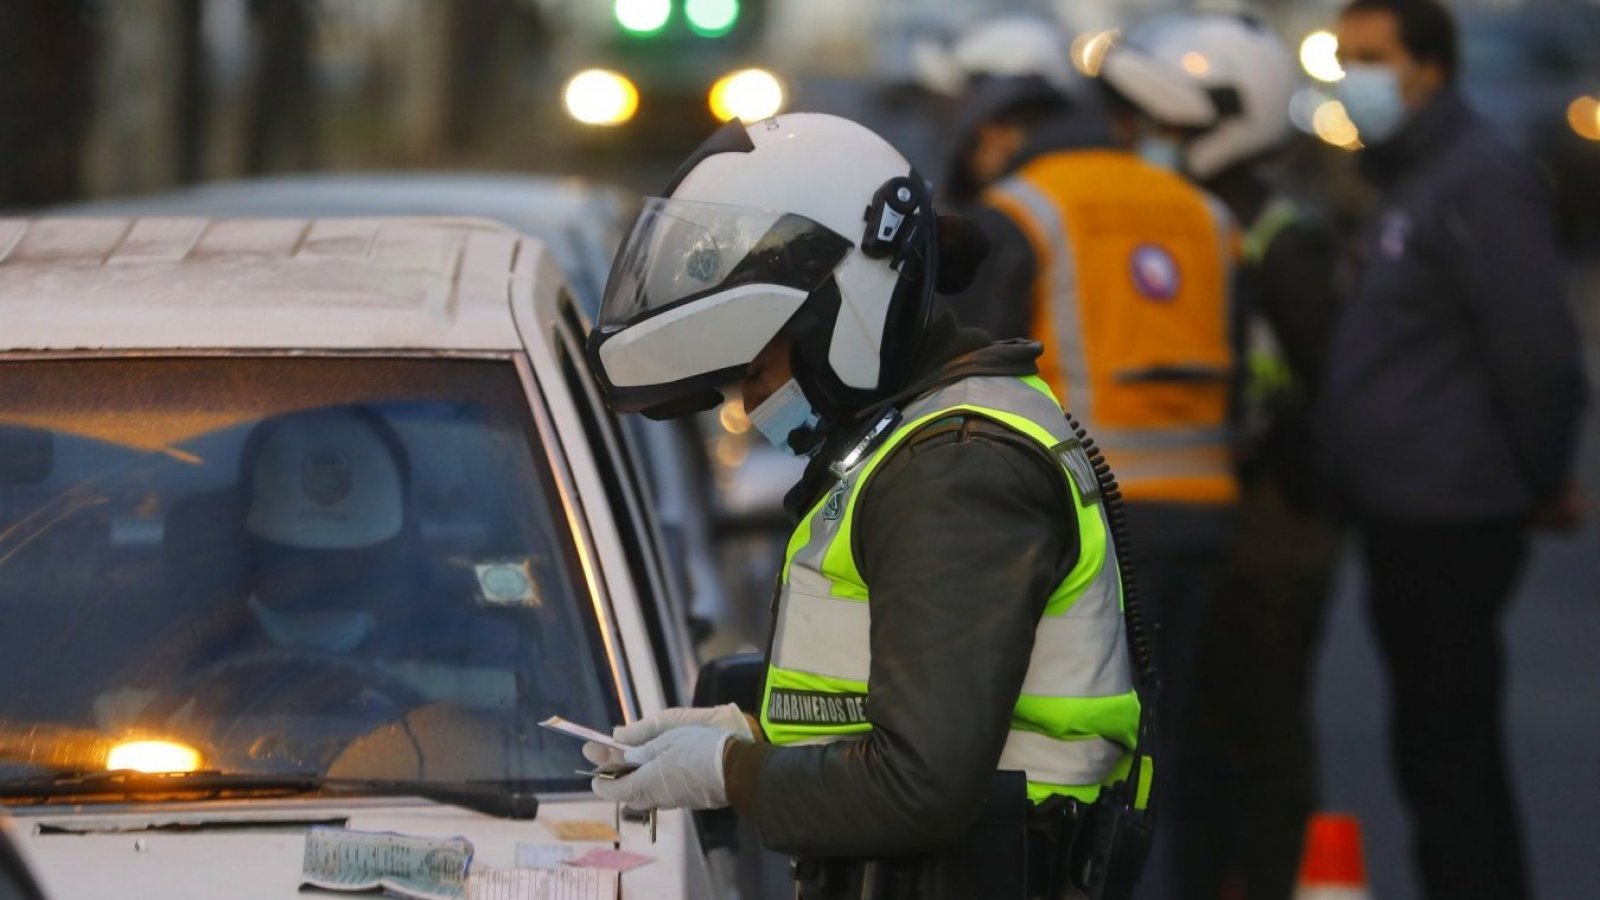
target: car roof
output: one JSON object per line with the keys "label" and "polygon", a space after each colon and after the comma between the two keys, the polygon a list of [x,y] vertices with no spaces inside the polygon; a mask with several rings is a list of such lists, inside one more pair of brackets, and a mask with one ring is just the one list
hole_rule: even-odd
{"label": "car roof", "polygon": [[383,218],[332,219],[48,218],[0,220],[0,350],[163,349],[167,348],[509,350],[521,347],[510,304],[514,278],[561,278],[541,243],[496,223],[469,219]]}
{"label": "car roof", "polygon": [[50,210],[48,215],[99,216],[149,216],[153,215],[283,217],[428,216],[466,216],[495,220],[542,241],[569,280],[588,314],[595,314],[611,259],[637,203],[636,195],[617,186],[577,177],[521,174],[408,171],[400,172],[322,173],[280,175],[207,183],[151,195],[101,199]]}

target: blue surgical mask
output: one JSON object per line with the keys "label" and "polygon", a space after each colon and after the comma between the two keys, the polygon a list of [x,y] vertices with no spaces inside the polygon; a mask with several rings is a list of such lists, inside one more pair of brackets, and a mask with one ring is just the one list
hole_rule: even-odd
{"label": "blue surgical mask", "polygon": [[1135,149],[1138,156],[1148,163],[1172,172],[1182,172],[1185,162],[1185,149],[1181,142],[1169,137],[1151,135],[1140,138]]}
{"label": "blue surgical mask", "polygon": [[820,426],[821,417],[810,404],[797,382],[792,378],[747,415],[751,423],[770,443],[792,456],[810,456],[822,443],[815,439],[815,430]]}
{"label": "blue surgical mask", "polygon": [[1401,94],[1398,74],[1389,66],[1374,64],[1352,64],[1345,67],[1345,75],[1338,85],[1338,97],[1363,142],[1369,145],[1384,143],[1397,133],[1410,116]]}

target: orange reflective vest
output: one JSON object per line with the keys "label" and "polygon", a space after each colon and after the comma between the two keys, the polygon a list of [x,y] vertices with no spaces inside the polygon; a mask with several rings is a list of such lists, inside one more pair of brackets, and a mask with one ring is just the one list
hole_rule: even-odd
{"label": "orange reflective vest", "polygon": [[1108,150],[1058,152],[1034,160],[987,192],[986,201],[1017,223],[1030,242],[1037,265],[1033,301],[1033,336],[1045,346],[1040,372],[1066,406],[1097,439],[1129,501],[1223,504],[1236,501],[1238,490],[1231,459],[1229,402],[1236,361],[1230,333],[1231,276],[1241,243],[1230,215],[1220,203],[1175,174],[1151,165],[1128,153]]}

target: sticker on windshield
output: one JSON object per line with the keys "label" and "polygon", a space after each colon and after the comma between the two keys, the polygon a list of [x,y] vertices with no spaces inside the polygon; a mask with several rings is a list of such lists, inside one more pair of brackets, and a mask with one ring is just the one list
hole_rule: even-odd
{"label": "sticker on windshield", "polygon": [[543,605],[531,571],[531,560],[526,558],[475,564],[475,570],[479,587],[479,598],[482,603],[494,606],[528,606],[539,607]]}

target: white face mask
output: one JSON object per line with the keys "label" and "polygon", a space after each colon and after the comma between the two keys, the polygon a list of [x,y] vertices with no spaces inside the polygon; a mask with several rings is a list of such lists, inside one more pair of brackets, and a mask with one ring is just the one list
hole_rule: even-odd
{"label": "white face mask", "polygon": [[792,456],[808,456],[821,446],[821,441],[815,439],[815,432],[822,419],[808,401],[798,383],[792,378],[747,414],[750,422],[770,443]]}
{"label": "white face mask", "polygon": [[1410,116],[1401,94],[1398,74],[1389,66],[1374,64],[1350,64],[1345,67],[1345,77],[1339,82],[1338,93],[1339,99],[1364,143],[1369,145],[1382,143],[1394,137]]}
{"label": "white face mask", "polygon": [[257,620],[273,643],[285,647],[339,653],[348,652],[363,642],[375,630],[376,618],[369,612],[342,610],[327,610],[303,613],[284,613],[273,610],[251,597],[248,603]]}

